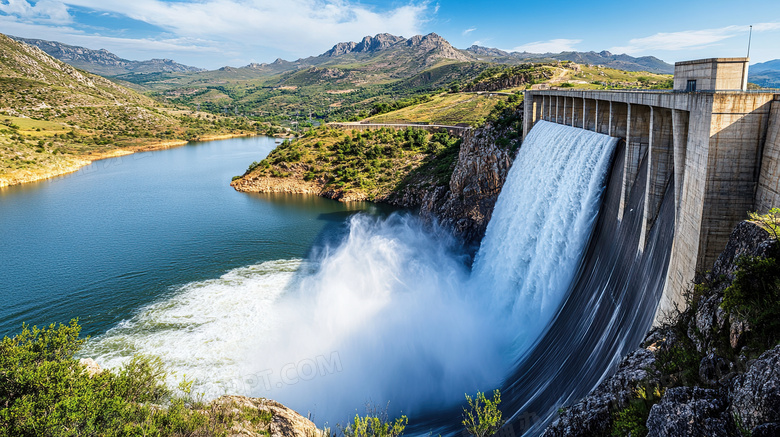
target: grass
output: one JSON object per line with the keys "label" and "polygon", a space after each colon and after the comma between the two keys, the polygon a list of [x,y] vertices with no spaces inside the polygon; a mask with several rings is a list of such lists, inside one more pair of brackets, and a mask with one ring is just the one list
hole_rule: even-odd
{"label": "grass", "polygon": [[371,117],[365,120],[377,123],[420,123],[450,125],[462,123],[475,126],[483,122],[498,102],[506,102],[507,96],[491,94],[457,93],[442,93],[432,97],[430,101],[391,112]]}
{"label": "grass", "polygon": [[671,75],[642,72],[632,72],[598,66],[578,64],[571,62],[562,62],[551,64],[529,64],[517,66],[495,66],[485,70],[477,77],[464,85],[463,89],[475,91],[497,91],[514,92],[530,88],[533,84],[546,84],[553,86],[581,89],[621,89],[644,88],[672,88]]}

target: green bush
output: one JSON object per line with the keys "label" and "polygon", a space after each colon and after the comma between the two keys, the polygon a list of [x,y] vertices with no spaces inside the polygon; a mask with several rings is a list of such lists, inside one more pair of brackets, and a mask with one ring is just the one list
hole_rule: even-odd
{"label": "green bush", "polygon": [[488,437],[497,433],[503,425],[502,414],[498,407],[501,401],[500,392],[497,388],[493,393],[493,400],[488,400],[482,392],[478,392],[473,400],[467,393],[466,395],[469,409],[463,408],[464,413],[462,423],[468,433],[473,436],[478,437]]}
{"label": "green bush", "polygon": [[193,403],[185,398],[173,396],[164,383],[166,375],[160,359],[139,356],[134,358],[116,373],[105,370],[90,376],[74,357],[85,341],[79,338],[80,327],[74,319],[67,325],[52,325],[42,328],[23,326],[21,333],[11,338],[5,337],[0,344],[0,436],[122,436],[225,435],[235,421],[244,419],[211,404],[211,416],[193,408]]}
{"label": "green bush", "polygon": [[748,334],[748,343],[762,350],[776,345],[780,339],[780,265],[775,257],[741,257],[737,263],[738,269],[735,273],[735,277],[732,283],[724,292],[722,308],[730,313],[735,312],[739,317],[747,320],[751,328]]}
{"label": "green bush", "polygon": [[352,422],[345,428],[340,426],[342,433],[347,437],[397,437],[402,435],[408,422],[407,416],[403,415],[393,421],[388,419],[387,408],[382,411],[375,407],[369,405],[366,409],[368,413],[363,417],[356,415]]}

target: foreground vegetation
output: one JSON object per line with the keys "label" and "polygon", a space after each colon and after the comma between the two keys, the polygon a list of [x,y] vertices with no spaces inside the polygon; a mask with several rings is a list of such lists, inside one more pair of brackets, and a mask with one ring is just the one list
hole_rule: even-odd
{"label": "foreground vegetation", "polygon": [[[187,436],[270,435],[271,424],[277,419],[272,411],[220,399],[207,403],[192,399],[191,392],[192,381],[181,380],[178,390],[170,390],[164,383],[167,376],[163,363],[157,358],[136,356],[116,372],[90,369],[74,358],[86,340],[79,337],[80,327],[76,319],[65,325],[52,325],[42,328],[23,326],[22,332],[12,338],[6,337],[0,342],[0,436]],[[345,437],[396,437],[402,435],[408,422],[407,416],[389,420],[386,409],[368,407],[365,416],[356,415],[352,422],[337,427]],[[497,390],[491,401],[479,392],[474,400],[467,396],[469,408],[464,408],[464,425],[470,434],[480,437],[494,435],[503,423],[499,409],[500,395]],[[319,430],[313,427],[308,429],[287,429],[286,433],[304,434],[309,437],[330,437],[336,434],[329,429]]]}
{"label": "foreground vegetation", "polygon": [[176,394],[164,385],[166,373],[159,359],[137,356],[116,373],[107,371],[91,374],[74,357],[85,341],[79,337],[80,327],[75,320],[68,325],[50,326],[43,329],[24,327],[20,334],[12,338],[5,337],[0,344],[0,436],[174,436],[193,435],[216,436],[227,435],[234,425],[248,422],[261,429],[274,418],[266,412],[216,403],[206,404],[191,400],[186,380]]}

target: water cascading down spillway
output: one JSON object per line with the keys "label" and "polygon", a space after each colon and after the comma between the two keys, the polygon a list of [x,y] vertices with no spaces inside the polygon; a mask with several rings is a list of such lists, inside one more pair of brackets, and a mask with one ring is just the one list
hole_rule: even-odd
{"label": "water cascading down spillway", "polygon": [[[642,196],[631,196],[632,208],[621,221],[617,221],[617,194],[608,180],[620,180],[620,150],[617,139],[583,130],[540,121],[528,134],[510,172],[471,270],[462,247],[447,232],[431,230],[410,214],[394,214],[386,218],[354,215],[341,242],[316,248],[308,260],[276,260],[227,272],[221,278],[182,285],[163,301],[150,305],[87,345],[85,354],[110,367],[117,367],[135,352],[159,356],[174,372],[196,382],[193,390],[211,399],[226,392],[275,399],[300,412],[311,412],[318,425],[346,423],[368,402],[383,407],[389,401],[389,415],[409,415],[412,433],[458,433],[464,394],[502,389],[503,406],[515,435],[538,432],[560,406],[585,394],[648,329],[660,294],[673,221],[669,206],[663,206],[643,253],[637,250]],[[641,287],[629,288],[636,277],[646,277]],[[639,182],[634,191],[644,191]]]}

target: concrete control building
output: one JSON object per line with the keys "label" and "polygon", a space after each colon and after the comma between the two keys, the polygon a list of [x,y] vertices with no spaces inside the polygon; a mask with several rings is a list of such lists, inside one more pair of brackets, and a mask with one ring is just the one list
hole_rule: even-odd
{"label": "concrete control building", "polygon": [[734,226],[747,217],[747,211],[764,211],[773,206],[780,206],[780,92],[746,92],[749,58],[717,58],[675,63],[674,90],[626,91],[573,90],[526,90],[524,106],[524,133],[528,132],[539,119],[589,130],[624,139],[625,145],[624,161],[615,165],[623,165],[621,212],[643,166],[647,166],[646,174],[642,234],[639,241],[644,241],[656,218],[668,184],[673,183],[675,211],[675,233],[664,293],[658,315],[672,308],[675,302],[682,304],[682,293],[694,278],[695,273],[711,265],[723,249]]}
{"label": "concrete control building", "polygon": [[707,59],[679,62],[675,64],[674,75],[674,90],[683,92],[730,91],[747,91],[748,70],[749,58],[712,58]]}

